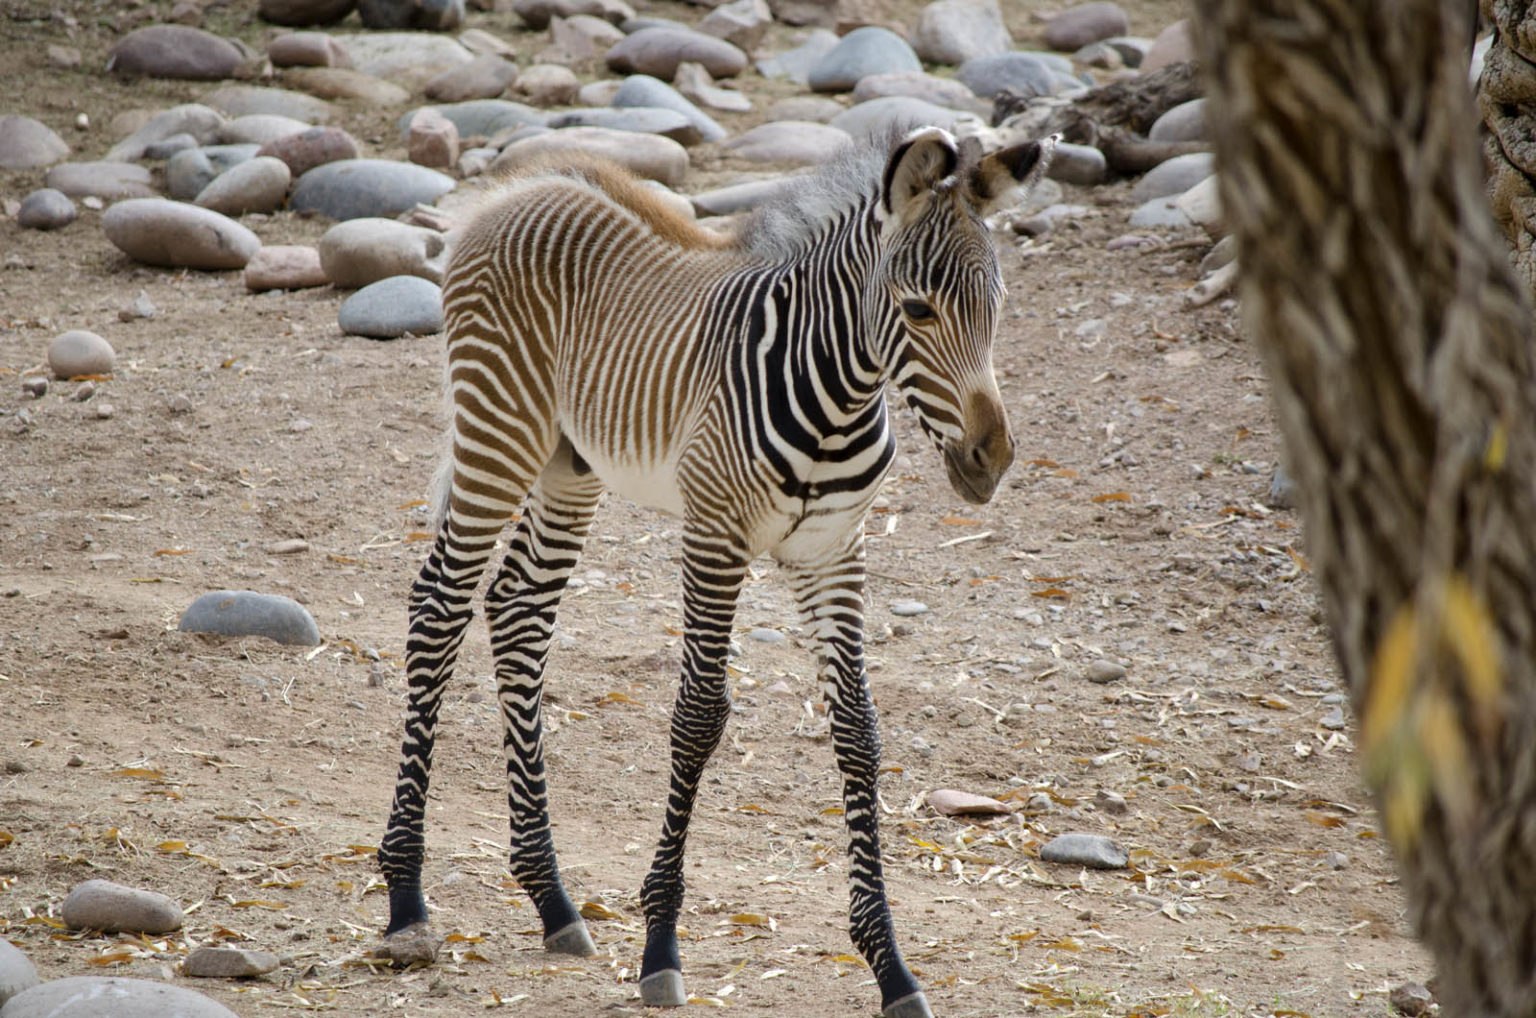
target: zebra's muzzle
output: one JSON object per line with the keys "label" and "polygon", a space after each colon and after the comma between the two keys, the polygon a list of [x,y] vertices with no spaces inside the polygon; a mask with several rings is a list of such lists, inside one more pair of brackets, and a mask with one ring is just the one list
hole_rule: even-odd
{"label": "zebra's muzzle", "polygon": [[989,439],[973,443],[946,443],[942,449],[950,483],[955,492],[968,502],[974,504],[984,504],[991,500],[1001,479],[1011,465],[1014,457],[1012,440],[1005,435],[1001,442]]}

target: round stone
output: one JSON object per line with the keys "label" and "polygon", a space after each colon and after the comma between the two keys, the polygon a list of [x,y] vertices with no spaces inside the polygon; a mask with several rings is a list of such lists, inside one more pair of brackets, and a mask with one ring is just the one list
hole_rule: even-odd
{"label": "round stone", "polygon": [[364,73],[407,87],[420,85],[446,70],[471,62],[475,56],[455,40],[447,37],[410,32],[378,32],[338,36],[351,55],[355,68]]}
{"label": "round stone", "polygon": [[225,124],[219,132],[219,142],[227,144],[263,144],[309,130],[310,124],[290,117],[272,114],[252,114],[238,117]]}
{"label": "round stone", "polygon": [[1052,49],[1071,52],[1098,41],[1126,34],[1129,29],[1129,19],[1123,8],[1112,2],[1089,2],[1065,9],[1050,19],[1044,27],[1044,40]]}
{"label": "round stone", "polygon": [[1127,674],[1127,669],[1119,663],[1105,659],[1095,659],[1087,665],[1086,674],[1088,681],[1098,684],[1105,684],[1123,679]]}
{"label": "round stone", "polygon": [[66,897],[61,907],[60,917],[68,927],[75,930],[97,930],[108,933],[131,932],[149,934],[163,934],[181,930],[184,920],[183,910],[177,902],[162,893],[129,887],[101,879],[92,879],[75,886]]}
{"label": "round stone", "polygon": [[310,95],[285,89],[245,85],[224,85],[203,97],[206,105],[228,116],[237,118],[259,115],[265,115],[285,117],[308,125],[326,122],[335,117],[335,109],[329,103]]}
{"label": "round stone", "polygon": [[[277,36],[268,45],[268,58],[275,67],[329,67],[346,68],[351,66],[351,59],[345,47],[328,33],[320,32],[295,32]],[[347,0],[349,6],[354,0]]]}
{"label": "round stone", "polygon": [[973,116],[907,96],[891,96],[860,103],[835,116],[830,123],[832,127],[840,129],[853,136],[865,138],[878,136],[892,128],[902,128],[914,124],[932,125],[953,131],[962,118],[976,119]]}
{"label": "round stone", "polygon": [[1129,217],[1129,225],[1138,229],[1154,229],[1187,227],[1193,225],[1187,215],[1179,208],[1176,197],[1161,197],[1147,200],[1133,210]]}
{"label": "round stone", "polygon": [[149,980],[114,977],[75,976],[45,982],[14,997],[5,1005],[4,1018],[110,1018],[240,1018],[234,1012],[206,996],[178,986]]}
{"label": "round stone", "polygon": [[530,66],[521,73],[513,86],[513,91],[535,106],[543,107],[569,104],[574,100],[581,87],[580,79],[570,68],[554,63],[543,63]]}
{"label": "round stone", "polygon": [[642,107],[667,109],[683,115],[696,129],[703,142],[718,142],[727,136],[725,129],[667,83],[649,75],[638,74],[626,77],[611,99],[611,105],[619,108]]}
{"label": "round stone", "polygon": [[865,26],[849,33],[810,69],[807,80],[811,89],[818,92],[844,92],[853,90],[862,78],[869,75],[921,71],[922,65],[912,48],[904,39],[888,29],[876,26]]}
{"label": "round stone", "polygon": [[811,70],[840,43],[839,36],[825,29],[819,28],[812,31],[800,45],[792,49],[757,62],[758,72],[767,78],[784,78],[801,85],[806,84]]}
{"label": "round stone", "polygon": [[518,78],[517,64],[497,54],[484,54],[476,57],[471,63],[447,70],[428,81],[424,89],[425,95],[434,102],[455,102],[496,98],[506,91]]}
{"label": "round stone", "polygon": [[149,160],[167,160],[179,152],[197,148],[199,143],[196,137],[186,133],[179,133],[165,139],[148,144],[143,151],[143,158]]}
{"label": "round stone", "polygon": [[686,116],[674,110],[651,107],[629,107],[625,108],[608,108],[578,109],[554,115],[549,124],[550,128],[562,129],[568,127],[594,127],[662,136],[686,146],[698,144],[702,140],[700,131]]}
{"label": "round stone", "polygon": [[737,47],[723,40],[697,31],[660,28],[640,30],[610,48],[605,58],[608,69],[618,72],[646,74],[669,81],[673,78],[679,64],[686,61],[702,64],[714,78],[733,77],[745,69],[748,62],[746,55]]}
{"label": "round stone", "polygon": [[47,356],[50,369],[56,377],[64,379],[87,375],[106,375],[113,371],[115,364],[115,351],[109,342],[98,334],[84,330],[72,330],[56,336],[50,343]]}
{"label": "round stone", "polygon": [[1081,833],[1070,833],[1056,836],[1040,848],[1039,856],[1042,861],[1075,865],[1098,869],[1121,869],[1127,866],[1129,858],[1125,849],[1108,837]]}
{"label": "round stone", "polygon": [[1193,39],[1188,19],[1181,19],[1165,27],[1155,38],[1140,65],[1141,73],[1147,74],[1173,64],[1185,62],[1194,59],[1195,52]]}
{"label": "round stone", "polygon": [[395,276],[418,276],[436,283],[442,280],[447,246],[442,235],[435,230],[381,218],[360,218],[337,224],[328,230],[321,239],[318,248],[321,265],[328,279],[339,288],[358,288]]}
{"label": "round stone", "polygon": [[[545,125],[548,115],[528,105],[508,100],[491,99],[437,105],[430,107],[455,124],[462,139],[476,136],[490,138],[502,131],[530,125]],[[419,108],[403,115],[397,123],[403,138]],[[526,79],[528,71],[521,76]]]}
{"label": "round stone", "polygon": [[247,228],[219,213],[208,209],[160,198],[124,200],[108,208],[102,215],[103,230],[109,240],[128,256],[145,264],[166,267],[211,270],[243,268],[260,246],[260,240]]}
{"label": "round stone", "polygon": [[1201,97],[1180,104],[1169,109],[1154,122],[1148,133],[1149,140],[1160,142],[1207,141],[1205,114],[1207,100]]}
{"label": "round stone", "polygon": [[761,42],[774,19],[766,0],[732,0],[715,8],[699,22],[698,30],[731,43],[744,51],[750,52]]}
{"label": "round stone", "polygon": [[60,191],[53,188],[41,188],[30,193],[22,199],[16,218],[19,225],[25,228],[47,231],[61,228],[73,222],[78,217],[78,210],[70,198]]}
{"label": "round stone", "polygon": [[139,76],[176,79],[215,80],[234,76],[247,62],[247,54],[233,42],[203,30],[184,25],[160,24],[134,30],[117,42],[109,51],[106,69],[121,76]]}
{"label": "round stone", "polygon": [[356,159],[360,153],[360,145],[349,133],[338,127],[316,127],[270,141],[260,146],[255,154],[260,157],[271,157],[281,160],[288,168],[293,178],[298,178],[318,166],[338,161]]}
{"label": "round stone", "polygon": [[355,8],[357,0],[259,0],[258,11],[261,18],[274,24],[289,26],[305,26],[328,25],[342,20]]}
{"label": "round stone", "polygon": [[292,598],[249,591],[222,590],[202,595],[189,606],[180,621],[178,630],[236,637],[256,636],[269,638],[281,644],[313,646],[321,642],[317,625],[307,609]]}
{"label": "round stone", "polygon": [[29,958],[21,951],[4,938],[0,936],[0,1008],[13,997],[37,985],[39,980],[35,967]]}
{"label": "round stone", "polygon": [[721,148],[737,157],[754,163],[785,164],[800,166],[818,164],[830,158],[850,141],[849,133],[834,126],[807,122],[779,121],[762,124],[722,144]]}
{"label": "round stone", "polygon": [[52,167],[45,176],[45,185],[73,198],[97,197],[106,200],[149,197],[157,194],[153,186],[151,172],[145,167],[131,163],[102,161],[96,162],[63,163]]}
{"label": "round stone", "polygon": [[1139,202],[1181,194],[1210,176],[1214,171],[1214,158],[1212,154],[1201,152],[1177,156],[1157,165],[1140,179],[1131,191],[1131,200]]}
{"label": "round stone", "polygon": [[191,201],[207,187],[219,174],[208,154],[200,149],[188,149],[170,156],[165,168],[166,190],[170,197],[179,201]]}
{"label": "round stone", "polygon": [[290,208],[300,212],[315,212],[339,221],[367,217],[393,217],[419,204],[432,204],[455,187],[455,179],[437,171],[407,163],[370,159],[351,159],[321,165],[306,172],[299,178],[290,198]]}
{"label": "round stone", "polygon": [[510,171],[554,153],[578,152],[612,160],[638,176],[658,181],[670,187],[680,186],[690,165],[687,150],[676,142],[664,137],[591,127],[574,127],[522,139],[509,144],[491,166],[491,172]]}
{"label": "round stone", "polygon": [[68,156],[70,148],[51,128],[32,118],[19,115],[2,115],[0,119],[0,169],[13,170],[29,169],[52,164]]}
{"label": "round stone", "polygon": [[1108,175],[1107,161],[1102,151],[1093,146],[1059,142],[1056,146],[1047,172],[1051,179],[1079,186],[1091,186],[1102,182]]}
{"label": "round stone", "polygon": [[150,145],[181,135],[189,135],[202,145],[217,141],[218,133],[226,121],[224,114],[204,104],[191,103],[180,105],[155,113],[109,150],[105,158],[110,161],[127,162],[143,158]]}
{"label": "round stone", "polygon": [[252,212],[264,213],[274,211],[283,207],[291,180],[291,173],[286,163],[274,157],[258,156],[230,168],[210,182],[196,197],[195,204],[226,215],[236,216]]}
{"label": "round stone", "polygon": [[310,288],[327,285],[329,280],[322,267],[319,252],[316,248],[303,245],[264,245],[245,266],[243,278],[247,288],[253,292]]}
{"label": "round stone", "polygon": [[892,603],[890,609],[892,614],[901,617],[912,617],[927,614],[930,610],[929,606],[923,602],[915,600],[899,600]]}
{"label": "round stone", "polygon": [[1011,52],[994,56],[979,57],[968,61],[957,71],[957,79],[980,97],[991,98],[1007,88],[1026,97],[1052,95],[1056,82],[1051,66],[1040,54],[1024,52]]}
{"label": "round stone", "polygon": [[416,276],[395,276],[372,284],[357,291],[343,303],[338,313],[338,323],[344,334],[383,339],[395,338],[408,334],[421,336],[439,332],[444,324],[440,289],[436,284]]}
{"label": "round stone", "polygon": [[953,79],[940,77],[921,72],[901,72],[865,76],[854,88],[852,95],[855,104],[888,97],[905,97],[917,99],[942,107],[987,116],[991,111],[991,103],[982,100],[965,85]]}
{"label": "round stone", "polygon": [[970,59],[1008,52],[1012,47],[1012,40],[996,0],[937,0],[922,9],[913,36],[913,48],[919,57],[930,63],[960,65]]}

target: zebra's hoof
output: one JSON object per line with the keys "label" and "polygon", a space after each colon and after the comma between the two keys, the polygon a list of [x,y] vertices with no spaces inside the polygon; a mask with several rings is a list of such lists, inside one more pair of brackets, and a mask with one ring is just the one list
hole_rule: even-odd
{"label": "zebra's hoof", "polygon": [[639,983],[642,1001],[646,1006],[657,1007],[679,1007],[687,1004],[687,997],[680,971],[673,969],[666,969],[642,978]]}
{"label": "zebra's hoof", "polygon": [[547,952],[585,957],[595,956],[597,949],[583,921],[579,920],[544,938],[544,947]]}
{"label": "zebra's hoof", "polygon": [[882,1018],[933,1018],[933,1013],[923,993],[920,991],[898,999],[882,1010]]}
{"label": "zebra's hoof", "polygon": [[423,922],[411,925],[386,936],[381,944],[370,953],[373,958],[386,961],[394,967],[403,968],[415,965],[429,965],[434,963],[443,939],[431,930],[428,924]]}

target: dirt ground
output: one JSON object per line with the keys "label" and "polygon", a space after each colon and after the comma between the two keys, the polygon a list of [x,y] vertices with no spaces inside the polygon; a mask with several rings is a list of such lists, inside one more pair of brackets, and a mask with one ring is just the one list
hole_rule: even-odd
{"label": "dirt ground", "polygon": [[[406,591],[425,550],[423,497],[439,449],[441,337],[378,342],[339,334],[334,290],[248,295],[237,274],[171,272],[134,266],[103,239],[96,211],[55,235],[0,224],[0,930],[49,977],[104,972],[189,983],[249,1017],[288,1008],[349,1015],[634,1014],[643,923],[636,898],[662,814],[667,720],[680,656],[677,523],[609,500],[564,608],[549,680],[549,752],[557,843],[573,895],[588,904],[600,956],[581,961],[544,956],[530,907],[504,874],[506,827],[488,647],[477,624],[445,706],[429,820],[428,895],[448,944],[437,967],[397,974],[366,965],[387,907],[373,857],[392,792],[402,706]],[[1388,987],[1432,974],[1406,927],[1393,865],[1358,777],[1352,732],[1321,725],[1340,697],[1295,514],[1265,505],[1277,442],[1261,370],[1230,304],[1181,309],[1206,243],[1185,233],[1152,250],[1106,250],[1132,206],[1123,184],[1068,194],[1092,209],[1075,227],[1002,255],[1010,296],[995,356],[1021,455],[996,499],[984,508],[961,504],[908,413],[897,414],[904,455],[870,523],[870,652],[886,747],[883,830],[898,931],[939,1015],[1385,1015]],[[879,995],[846,939],[844,835],[825,724],[787,592],[766,562],[743,598],[732,729],[708,776],[690,844],[683,958],[695,1005],[749,1015],[873,1015]],[[116,32],[166,17],[170,3],[3,0],[0,63],[5,109],[47,121],[86,159],[103,154],[117,112],[193,100],[212,85],[113,81],[98,70]],[[326,642],[313,651],[177,633],[178,615],[199,593],[224,587],[290,594],[312,610]],[[94,876],[167,892],[188,909],[186,929],[165,939],[71,934],[55,918],[69,887]],[[80,401],[81,383],[56,381],[34,401],[21,380],[44,372],[47,341],[70,327],[99,331],[118,349],[118,370]],[[223,940],[278,952],[284,966],[253,983],[184,980],[176,966],[190,947]],[[1131,869],[1103,873],[1041,863],[1037,847],[1068,830],[1109,834],[1131,851]],[[1015,812],[974,822],[937,816],[924,799],[941,787],[1002,797]],[[341,124],[385,155],[402,155],[386,114],[345,108]],[[315,242],[328,224],[284,215],[246,219],[267,242]],[[211,4],[204,25],[260,43],[267,33],[248,7]],[[1137,33],[1150,35],[1182,12],[1175,2],[1129,4]],[[542,44],[506,13],[470,17],[531,53]],[[0,175],[0,197],[15,200],[42,183],[41,172]],[[61,71],[43,56],[49,42],[79,47],[84,67]],[[1085,668],[1101,656],[1126,665],[1123,680],[1095,685]],[[149,319],[118,320],[141,291],[158,311]],[[1025,43],[1039,28],[1022,5],[1008,16]],[[642,9],[691,20],[699,10],[659,1]],[[932,610],[897,618],[891,604],[915,598]]]}

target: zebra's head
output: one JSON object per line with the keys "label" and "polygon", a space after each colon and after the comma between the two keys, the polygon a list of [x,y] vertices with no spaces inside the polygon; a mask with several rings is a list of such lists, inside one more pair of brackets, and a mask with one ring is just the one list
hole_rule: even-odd
{"label": "zebra's head", "polygon": [[1057,138],[1026,142],[985,156],[963,153],[950,133],[930,126],[907,134],[891,153],[884,172],[877,216],[880,223],[880,259],[866,304],[873,334],[890,336],[891,378],[944,458],[952,488],[965,500],[979,504],[989,501],[1014,458],[1014,444],[992,367],[992,348],[1004,292],[996,251],[983,218],[1042,177]]}

